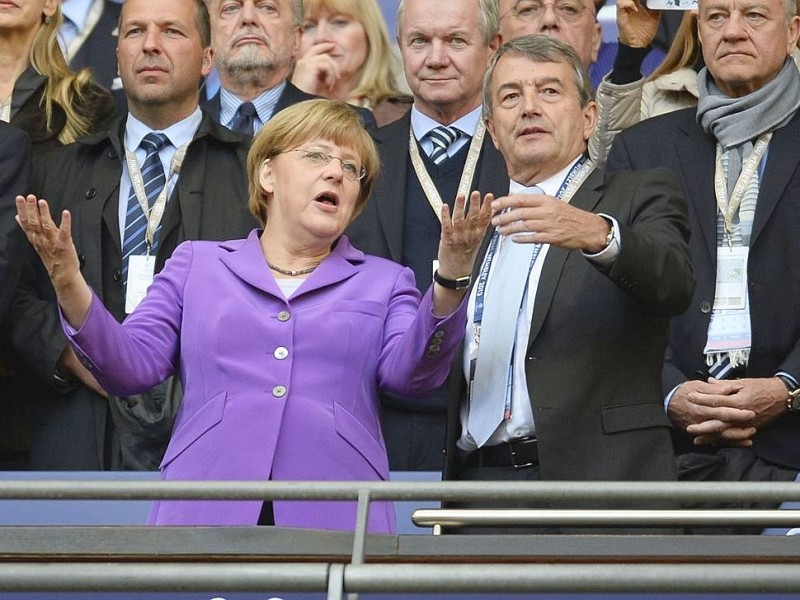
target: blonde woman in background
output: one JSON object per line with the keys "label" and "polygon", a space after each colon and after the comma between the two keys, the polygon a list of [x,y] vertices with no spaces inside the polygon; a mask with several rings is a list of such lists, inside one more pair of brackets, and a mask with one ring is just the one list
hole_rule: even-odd
{"label": "blonde woman in background", "polygon": [[67,66],[57,39],[63,19],[60,0],[18,0],[12,4],[6,4],[0,12],[0,119],[26,131],[31,138],[34,155],[48,148],[73,142],[79,137],[105,128],[115,116],[115,109],[111,95],[93,81],[89,70],[74,72]]}
{"label": "blonde woman in background", "polygon": [[306,92],[332,99],[342,100],[372,110],[379,126],[392,122],[404,114],[411,107],[412,97],[402,94],[398,88],[393,67],[394,54],[391,48],[386,25],[376,0],[304,0],[305,18],[299,56],[291,82]]}

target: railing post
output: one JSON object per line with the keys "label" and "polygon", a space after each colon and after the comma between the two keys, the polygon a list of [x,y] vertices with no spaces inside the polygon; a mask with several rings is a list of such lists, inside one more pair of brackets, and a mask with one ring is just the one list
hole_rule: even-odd
{"label": "railing post", "polygon": [[329,565],[328,586],[328,591],[327,600],[343,600],[344,584],[344,565],[336,563]]}
{"label": "railing post", "polygon": [[[352,556],[351,557],[351,564],[359,565],[364,563],[367,532],[369,516],[370,493],[369,489],[359,489],[356,519],[356,524],[354,532]],[[348,600],[358,600],[358,594],[348,594]]]}

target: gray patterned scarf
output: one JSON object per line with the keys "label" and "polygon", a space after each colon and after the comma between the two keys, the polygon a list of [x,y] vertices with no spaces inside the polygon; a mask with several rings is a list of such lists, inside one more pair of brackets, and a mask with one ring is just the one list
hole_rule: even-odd
{"label": "gray patterned scarf", "polygon": [[736,98],[728,97],[717,88],[705,66],[698,74],[698,87],[699,95],[696,120],[704,131],[714,136],[729,156],[728,189],[730,194],[740,174],[742,166],[752,150],[754,139],[764,133],[776,130],[788,123],[800,106],[800,72],[792,59],[788,56],[782,68],[775,78],[759,89],[745,96]]}

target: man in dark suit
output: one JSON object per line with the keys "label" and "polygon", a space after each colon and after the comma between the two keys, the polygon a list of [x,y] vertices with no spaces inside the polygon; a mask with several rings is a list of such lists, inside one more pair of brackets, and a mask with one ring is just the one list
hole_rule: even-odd
{"label": "man in dark suit", "polygon": [[[4,320],[19,280],[21,261],[25,240],[14,219],[14,196],[29,192],[31,169],[31,141],[23,131],[0,121],[0,283],[0,330],[3,340],[7,339]],[[0,470],[25,469],[27,448],[26,440],[29,435],[28,407],[14,393],[13,382],[5,365],[0,360]]]}
{"label": "man in dark suit", "polygon": [[[123,5],[117,54],[130,112],[116,121],[109,131],[82,139],[42,159],[35,167],[33,192],[53,203],[55,211],[68,208],[73,214],[73,234],[85,277],[117,318],[122,319],[179,243],[188,239],[223,239],[244,237],[255,224],[246,207],[247,190],[246,161],[249,140],[213,123],[199,108],[197,82],[212,68],[208,14],[202,0],[127,0]],[[60,395],[38,405],[31,459],[32,469],[156,469],[166,444],[180,393],[172,383],[132,398],[108,397],[66,344],[46,276],[39,272],[36,286],[31,282],[15,301],[14,347],[43,381],[56,380]]]}
{"label": "man in dark suit", "polygon": [[685,204],[676,181],[667,170],[642,171],[605,178],[586,156],[586,144],[596,122],[597,111],[585,68],[569,45],[546,36],[523,36],[502,46],[488,69],[483,108],[488,130],[508,165],[511,193],[493,202],[495,230],[489,235],[469,299],[467,333],[463,354],[452,373],[446,477],[464,480],[671,480],[676,476],[667,418],[661,401],[660,380],[669,317],[685,309],[694,286],[688,254],[688,229]]}
{"label": "man in dark suit", "polygon": [[800,293],[800,239],[796,233],[800,215],[795,191],[800,185],[800,138],[800,76],[790,56],[800,34],[800,20],[793,0],[764,0],[757,11],[744,13],[733,0],[700,1],[697,26],[706,67],[699,73],[699,106],[648,120],[622,133],[615,141],[607,165],[614,170],[667,166],[679,174],[688,202],[692,230],[691,251],[698,284],[688,311],[671,322],[668,358],[664,366],[663,390],[670,418],[675,426],[681,478],[707,480],[791,480],[800,468],[800,315],[797,310]]}
{"label": "man in dark suit", "polygon": [[91,68],[94,79],[101,85],[109,90],[115,89],[115,84],[120,85],[117,75],[117,63],[114,54],[117,42],[116,35],[119,19],[121,4],[110,0],[62,0],[62,12],[64,19],[59,35],[69,67],[76,71],[87,67]]}
{"label": "man in dark suit", "polygon": [[[264,10],[257,0],[206,0],[211,17],[212,37],[216,69],[221,86],[217,94],[205,102],[204,109],[210,113],[215,121],[233,130],[253,136],[273,114],[290,105],[316,97],[297,88],[288,81],[299,45],[304,19],[302,0],[273,0],[269,10]],[[368,129],[375,128],[375,121],[370,111],[358,107],[357,111]]]}
{"label": "man in dark suit", "polygon": [[[443,201],[452,206],[457,194],[476,190],[501,194],[507,190],[507,176],[502,159],[490,142],[480,118],[482,80],[486,65],[497,44],[497,10],[494,0],[468,0],[464,2],[429,2],[425,0],[403,0],[398,7],[398,36],[406,77],[414,97],[413,107],[407,115],[374,133],[382,161],[382,168],[369,203],[347,232],[354,244],[367,253],[385,257],[410,267],[414,271],[419,289],[423,291],[431,284],[440,233],[440,207]],[[382,399],[383,430],[392,470],[440,470],[442,466],[446,415],[446,389],[421,401],[387,396]]]}

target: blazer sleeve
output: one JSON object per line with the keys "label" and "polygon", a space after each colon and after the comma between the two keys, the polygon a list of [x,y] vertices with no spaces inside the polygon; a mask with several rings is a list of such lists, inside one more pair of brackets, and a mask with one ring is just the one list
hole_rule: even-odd
{"label": "blazer sleeve", "polygon": [[431,285],[420,302],[413,274],[409,268],[403,268],[396,280],[389,302],[384,329],[384,340],[378,363],[378,386],[383,391],[413,398],[428,395],[441,386],[446,380],[451,362],[465,334],[467,294],[455,312],[445,317],[437,317],[433,312]]}
{"label": "blazer sleeve", "polygon": [[673,174],[668,169],[655,169],[633,173],[620,173],[611,176],[616,178],[616,185],[605,193],[623,193],[628,188],[633,196],[630,215],[619,220],[621,245],[620,254],[608,270],[608,276],[631,295],[644,303],[653,314],[661,316],[673,316],[683,313],[690,303],[695,283],[688,244],[689,238],[688,209],[681,189]]}
{"label": "blazer sleeve", "polygon": [[161,272],[157,275],[140,305],[120,324],[104,306],[98,297],[94,294],[86,320],[79,329],[72,328],[61,315],[64,330],[75,349],[79,359],[92,373],[106,390],[115,395],[125,396],[146,391],[166,379],[176,371],[179,359],[184,288],[192,263],[193,249],[190,241],[178,247]]}

